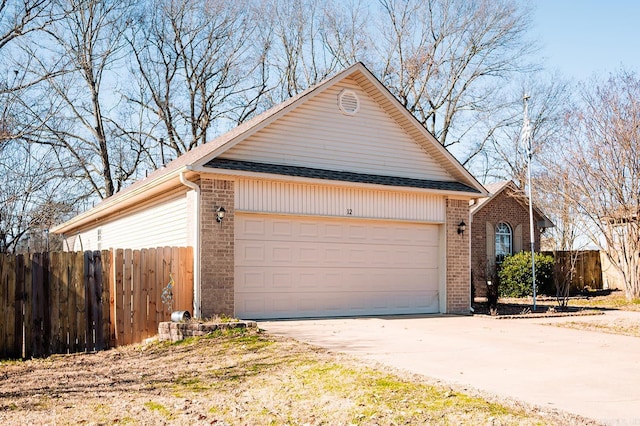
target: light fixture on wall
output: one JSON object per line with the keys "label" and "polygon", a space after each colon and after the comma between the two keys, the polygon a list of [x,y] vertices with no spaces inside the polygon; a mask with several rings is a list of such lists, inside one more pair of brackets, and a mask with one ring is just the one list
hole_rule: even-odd
{"label": "light fixture on wall", "polygon": [[458,225],[457,232],[458,234],[462,234],[465,232],[466,228],[466,223],[463,221],[461,221]]}
{"label": "light fixture on wall", "polygon": [[216,215],[217,213],[216,220],[219,224],[220,223],[222,222],[225,216],[226,211],[223,206],[216,208]]}

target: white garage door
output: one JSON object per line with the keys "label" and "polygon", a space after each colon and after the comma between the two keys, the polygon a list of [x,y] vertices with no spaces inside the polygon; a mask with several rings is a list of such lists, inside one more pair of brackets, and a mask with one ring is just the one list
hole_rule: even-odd
{"label": "white garage door", "polygon": [[413,223],[277,216],[266,215],[236,214],[235,301],[236,316],[243,318],[274,318],[419,313],[439,313],[438,299],[439,263],[439,226]]}

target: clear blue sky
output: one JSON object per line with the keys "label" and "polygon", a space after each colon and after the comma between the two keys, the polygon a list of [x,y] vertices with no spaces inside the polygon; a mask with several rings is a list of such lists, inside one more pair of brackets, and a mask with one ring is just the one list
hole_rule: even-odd
{"label": "clear blue sky", "polygon": [[545,64],[548,70],[558,70],[566,77],[583,81],[596,74],[603,77],[623,66],[627,69],[640,74],[640,1],[628,0],[529,0],[534,9],[532,35],[540,40],[542,49],[539,54],[546,59]]}

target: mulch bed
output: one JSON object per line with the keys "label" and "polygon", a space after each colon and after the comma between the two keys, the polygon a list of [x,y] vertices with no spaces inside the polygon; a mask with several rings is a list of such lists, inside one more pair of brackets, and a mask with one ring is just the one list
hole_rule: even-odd
{"label": "mulch bed", "polygon": [[474,302],[472,306],[474,310],[474,315],[479,315],[490,316],[497,319],[541,318],[554,317],[596,315],[602,315],[604,312],[592,309],[588,309],[581,307],[561,307],[554,303],[542,302],[538,302],[534,312],[532,304],[520,303],[499,302],[497,306],[497,313],[492,316],[487,302]]}

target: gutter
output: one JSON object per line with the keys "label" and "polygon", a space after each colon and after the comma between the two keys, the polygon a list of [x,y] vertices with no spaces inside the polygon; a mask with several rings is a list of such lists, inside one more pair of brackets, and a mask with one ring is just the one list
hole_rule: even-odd
{"label": "gutter", "polygon": [[180,181],[182,184],[194,190],[196,196],[194,214],[194,220],[195,226],[193,263],[194,273],[194,291],[193,312],[195,318],[201,318],[201,293],[200,270],[200,254],[201,250],[200,245],[200,230],[201,226],[200,221],[200,186],[186,179],[185,173],[192,170],[191,166],[187,166],[186,169],[181,171],[179,175]]}

